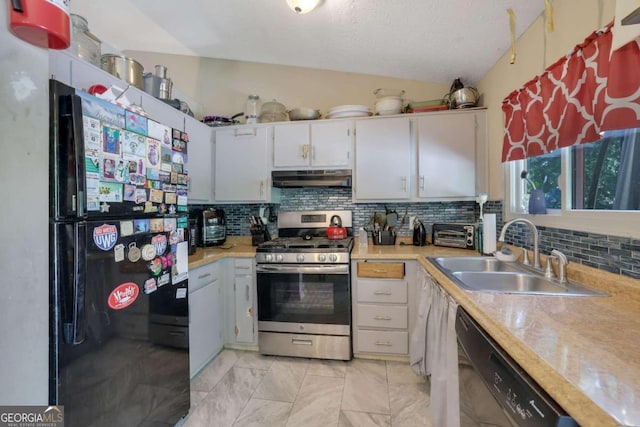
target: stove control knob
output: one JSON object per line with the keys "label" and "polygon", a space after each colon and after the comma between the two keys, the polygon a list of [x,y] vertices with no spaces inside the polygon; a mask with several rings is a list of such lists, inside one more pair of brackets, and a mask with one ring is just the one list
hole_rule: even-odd
{"label": "stove control knob", "polygon": [[282,262],[284,258],[282,254],[276,254],[275,258],[276,262]]}
{"label": "stove control knob", "polygon": [[300,263],[304,262],[304,258],[305,259],[303,254],[298,254],[296,258],[299,263],[300,261]]}
{"label": "stove control knob", "polygon": [[330,254],[329,256],[329,260],[332,262],[337,262],[338,258],[337,254]]}
{"label": "stove control knob", "polygon": [[265,257],[265,261],[269,262],[273,261],[273,255],[271,254],[266,254]]}
{"label": "stove control knob", "polygon": [[326,260],[326,255],[324,254],[319,254],[318,257],[318,261],[321,262],[325,262]]}

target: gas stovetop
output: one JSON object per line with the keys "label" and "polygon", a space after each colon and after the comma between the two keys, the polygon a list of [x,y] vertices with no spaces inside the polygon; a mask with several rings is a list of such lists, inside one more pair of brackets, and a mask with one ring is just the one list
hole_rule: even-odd
{"label": "gas stovetop", "polygon": [[[350,211],[288,211],[290,212],[278,212],[278,238],[259,245],[256,251],[256,261],[260,264],[268,263],[331,264],[349,263],[350,252],[353,246],[352,227],[352,215]],[[325,237],[327,228],[333,225],[331,221],[337,217],[342,226],[347,230],[347,238],[338,240],[330,240]]]}
{"label": "gas stovetop", "polygon": [[338,252],[341,251],[350,251],[353,241],[353,237],[349,237],[339,240],[332,240],[322,237],[313,237],[309,238],[299,237],[281,237],[264,243],[259,245],[257,250],[261,252],[283,252],[296,251],[300,249],[312,249],[318,252],[326,250]]}
{"label": "gas stovetop", "polygon": [[310,263],[317,264],[343,264],[349,262],[350,254],[353,244],[353,237],[350,236],[340,240],[331,240],[321,237],[314,237],[310,239],[305,239],[301,237],[288,237],[280,238],[260,244],[256,251],[256,259],[257,263],[289,263],[306,264]]}

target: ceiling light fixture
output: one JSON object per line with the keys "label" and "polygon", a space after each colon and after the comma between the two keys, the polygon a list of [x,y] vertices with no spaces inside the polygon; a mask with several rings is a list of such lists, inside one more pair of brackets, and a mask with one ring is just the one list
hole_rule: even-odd
{"label": "ceiling light fixture", "polygon": [[286,0],[289,7],[298,14],[304,14],[309,12],[316,8],[320,2],[320,0]]}

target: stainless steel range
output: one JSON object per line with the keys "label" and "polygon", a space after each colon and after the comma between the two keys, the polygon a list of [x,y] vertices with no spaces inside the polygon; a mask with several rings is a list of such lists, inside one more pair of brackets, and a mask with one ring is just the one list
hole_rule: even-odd
{"label": "stainless steel range", "polygon": [[[352,226],[352,213],[348,211],[297,211],[293,212],[279,212],[278,217],[278,238],[258,246],[256,253],[257,271],[259,350],[261,354],[344,360],[350,360],[352,355],[351,344],[351,330],[350,253],[353,247]],[[335,222],[335,216],[339,216],[346,233],[345,239],[331,240],[326,238],[327,228]]]}

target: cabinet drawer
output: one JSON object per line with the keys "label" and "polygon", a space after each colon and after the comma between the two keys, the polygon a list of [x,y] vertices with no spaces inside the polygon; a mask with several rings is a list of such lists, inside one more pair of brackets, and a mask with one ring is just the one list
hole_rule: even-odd
{"label": "cabinet drawer", "polygon": [[406,306],[386,306],[380,305],[358,304],[357,309],[357,326],[364,327],[379,327],[401,329],[407,329],[408,323],[408,310]]}
{"label": "cabinet drawer", "polygon": [[403,279],[405,274],[405,264],[402,262],[359,262],[357,264],[357,276],[360,277],[376,278],[395,279]]}
{"label": "cabinet drawer", "polygon": [[253,265],[253,259],[249,258],[244,259],[242,258],[240,259],[236,259],[235,262],[235,273],[238,274],[250,274],[252,273]]}
{"label": "cabinet drawer", "polygon": [[219,262],[214,262],[192,270],[189,273],[189,293],[192,293],[208,284],[216,281],[219,277]]}
{"label": "cabinet drawer", "polygon": [[357,330],[357,351],[362,352],[384,353],[391,354],[408,354],[408,332],[402,331],[379,331]]}
{"label": "cabinet drawer", "polygon": [[407,303],[407,286],[405,281],[401,280],[385,280],[359,279],[357,282],[357,302],[363,302],[386,303]]}

